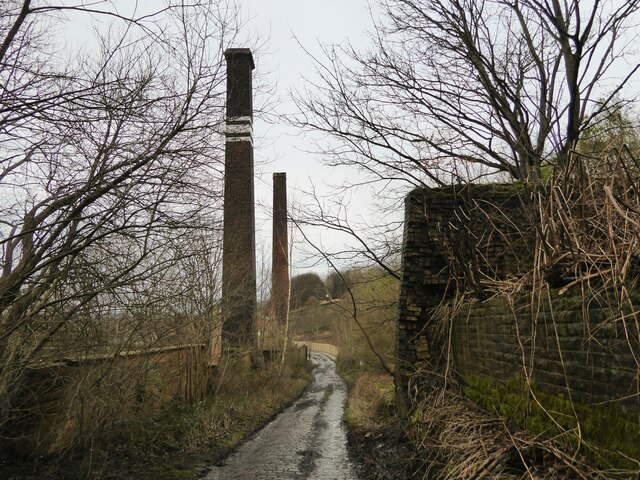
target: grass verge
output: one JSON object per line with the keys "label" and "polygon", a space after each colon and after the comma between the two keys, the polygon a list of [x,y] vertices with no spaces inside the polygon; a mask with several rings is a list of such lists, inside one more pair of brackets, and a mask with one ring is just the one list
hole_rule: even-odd
{"label": "grass verge", "polygon": [[395,419],[394,392],[393,378],[388,375],[366,373],[357,377],[352,381],[345,412],[345,420],[349,426],[371,430],[375,430]]}
{"label": "grass verge", "polygon": [[348,442],[350,454],[358,466],[360,477],[370,480],[397,480],[411,478],[420,478],[420,464],[416,461],[415,450],[407,438],[396,413],[393,378],[385,374],[368,372],[352,377],[345,413],[345,418],[348,428]]}

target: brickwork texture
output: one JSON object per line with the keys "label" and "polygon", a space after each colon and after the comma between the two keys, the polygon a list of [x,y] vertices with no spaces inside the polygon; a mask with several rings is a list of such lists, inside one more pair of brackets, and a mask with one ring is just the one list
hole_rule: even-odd
{"label": "brickwork texture", "polygon": [[640,305],[640,292],[631,293],[633,301],[619,306],[612,291],[607,298],[586,296],[579,290],[570,290],[562,295],[556,290],[542,290],[535,298],[525,293],[510,301],[505,298],[484,300],[480,294],[477,300],[466,303],[451,319],[451,335],[442,341],[442,324],[436,325],[432,310],[454,290],[455,282],[463,282],[467,291],[487,280],[498,280],[506,275],[525,271],[532,259],[531,245],[535,243],[528,229],[520,188],[516,185],[477,185],[429,189],[416,189],[406,198],[405,223],[397,332],[397,352],[401,372],[407,375],[418,362],[433,360],[444,353],[450,339],[455,364],[461,378],[484,377],[501,383],[516,377],[528,377],[542,391],[592,405],[606,402],[637,413],[640,406],[638,393],[639,359],[638,316],[630,305]]}

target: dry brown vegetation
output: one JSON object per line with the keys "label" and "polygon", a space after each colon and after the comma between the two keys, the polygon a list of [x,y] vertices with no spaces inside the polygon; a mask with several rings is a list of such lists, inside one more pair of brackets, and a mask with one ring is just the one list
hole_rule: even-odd
{"label": "dry brown vegetation", "polygon": [[[428,478],[605,478],[636,478],[640,470],[640,459],[630,457],[622,451],[612,451],[614,442],[602,432],[600,438],[588,437],[590,419],[570,398],[544,401],[533,380],[533,358],[529,358],[526,347],[519,338],[512,339],[524,356],[521,371],[527,396],[542,417],[538,435],[521,430],[507,419],[487,415],[460,396],[455,361],[447,352],[447,340],[456,309],[462,302],[475,298],[497,297],[512,305],[524,297],[532,299],[530,307],[534,336],[540,304],[549,294],[549,288],[556,287],[561,295],[570,288],[579,288],[586,305],[591,301],[599,302],[609,313],[606,320],[621,329],[630,355],[638,354],[640,325],[638,321],[640,310],[631,293],[637,289],[637,270],[640,241],[640,165],[637,159],[637,133],[631,131],[631,145],[615,143],[609,134],[596,136],[597,142],[586,142],[569,156],[569,161],[563,168],[556,168],[546,182],[533,189],[526,185],[519,187],[528,222],[520,226],[520,235],[535,241],[518,264],[529,267],[509,276],[477,266],[474,275],[482,281],[465,281],[464,275],[455,282],[455,295],[434,311],[434,321],[440,325],[442,356],[430,365],[417,365],[409,387],[412,398],[409,413],[410,426],[408,431],[428,466]],[[585,345],[595,340],[589,328],[588,309],[584,308]],[[494,213],[486,213],[487,225],[499,225]],[[626,420],[637,427],[638,417],[628,413]],[[570,422],[556,422],[557,415],[568,415]],[[453,257],[453,262],[468,262],[468,258]],[[640,391],[629,392],[632,397],[640,398]],[[584,455],[587,451],[592,455],[588,461]]]}
{"label": "dry brown vegetation", "polygon": [[[305,380],[298,369],[282,363],[252,376],[242,365],[225,360],[213,376],[214,398],[205,400],[210,371],[210,341],[220,327],[221,221],[223,178],[223,122],[226,99],[223,51],[236,40],[241,20],[233,5],[219,0],[150,2],[146,5],[117,5],[113,2],[61,2],[12,0],[0,2],[0,102],[3,112],[0,122],[0,307],[0,452],[9,457],[9,446],[21,452],[24,469],[52,466],[68,461],[82,474],[95,478],[110,475],[109,456],[131,447],[139,454],[202,449],[210,439],[217,445],[230,444],[298,391]],[[64,34],[75,22],[93,25],[95,38],[87,39],[77,50]],[[253,383],[263,397],[258,405],[245,398]],[[180,349],[197,351],[186,360],[174,358]],[[44,424],[53,441],[40,433],[38,423]],[[168,411],[163,411],[172,398],[177,397]],[[72,468],[58,474],[73,476]]]}
{"label": "dry brown vegetation", "polygon": [[395,394],[393,380],[392,376],[379,374],[364,373],[356,378],[351,386],[347,403],[346,418],[347,422],[352,425],[361,427],[366,430],[375,430],[380,428],[394,416],[394,398]]}
{"label": "dry brown vegetation", "polygon": [[[66,387],[70,405],[61,412],[83,419],[81,442],[88,445],[130,414],[128,401],[153,373],[153,362],[132,361],[130,371],[121,371],[126,352],[155,351],[160,347],[208,344],[215,322],[220,262],[219,210],[222,190],[222,136],[214,134],[222,123],[226,96],[222,53],[238,30],[237,16],[221,2],[169,2],[142,13],[121,14],[111,2],[80,2],[0,1],[0,101],[4,113],[0,121],[0,268],[0,450],[8,437],[28,436],[19,425],[32,406],[24,402],[34,388],[29,379],[45,370],[53,375],[51,391],[39,391],[37,397],[53,394],[66,377],[55,378],[59,366],[76,365],[86,376],[75,375]],[[62,34],[72,21],[95,22],[95,37],[82,45],[83,52],[68,50]],[[97,415],[75,414],[86,407]],[[43,422],[55,415],[50,405]]]}
{"label": "dry brown vegetation", "polygon": [[148,479],[197,478],[206,467],[224,456],[245,437],[298,397],[309,382],[309,374],[305,359],[294,349],[285,363],[275,362],[258,371],[253,370],[248,359],[223,357],[211,384],[213,391],[204,401],[195,403],[176,401],[168,407],[155,414],[128,418],[108,431],[91,437],[91,442],[59,454],[33,459],[26,463],[4,456],[0,457],[0,468],[3,478],[38,479],[129,478]]}
{"label": "dry brown vegetation", "polygon": [[436,376],[431,369],[415,373],[411,415],[407,429],[423,468],[420,478],[477,480],[486,478],[499,479],[609,479],[580,453],[559,447],[552,437],[539,436],[517,428],[506,419],[486,412],[445,384],[443,377]]}

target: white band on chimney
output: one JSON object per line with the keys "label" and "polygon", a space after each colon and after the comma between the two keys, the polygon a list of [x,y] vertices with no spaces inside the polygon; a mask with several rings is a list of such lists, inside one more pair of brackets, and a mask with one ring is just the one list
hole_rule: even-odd
{"label": "white band on chimney", "polygon": [[227,136],[225,140],[226,143],[237,142],[250,142],[253,146],[253,141],[251,136]]}
{"label": "white band on chimney", "polygon": [[250,116],[233,116],[227,118],[225,130],[226,142],[243,142],[247,141],[252,142],[252,135],[253,131],[252,126],[252,120]]}
{"label": "white band on chimney", "polygon": [[235,134],[251,136],[252,134],[252,125],[245,123],[243,124],[227,124],[225,130],[225,134]]}
{"label": "white band on chimney", "polygon": [[227,117],[226,122],[227,124],[232,123],[232,124],[247,123],[251,124],[253,119],[249,116],[230,116],[232,117]]}

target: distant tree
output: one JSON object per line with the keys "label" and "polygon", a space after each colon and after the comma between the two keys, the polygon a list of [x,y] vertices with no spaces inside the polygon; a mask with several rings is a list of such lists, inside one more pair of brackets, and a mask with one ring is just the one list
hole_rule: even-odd
{"label": "distant tree", "polygon": [[350,288],[352,288],[358,283],[367,281],[365,273],[370,270],[370,267],[357,267],[353,268],[350,268],[339,271],[333,271],[329,273],[325,281],[327,291],[331,299],[335,299],[340,298],[347,294]]}
{"label": "distant tree", "polygon": [[348,286],[338,272],[332,271],[327,277],[325,281],[328,293],[331,299],[336,299],[340,298],[347,293]]}
{"label": "distant tree", "polygon": [[295,276],[291,280],[291,284],[290,309],[296,309],[302,307],[313,298],[320,299],[326,297],[326,288],[324,283],[318,274],[314,273],[307,273]]}
{"label": "distant tree", "polygon": [[637,157],[640,152],[640,132],[638,128],[638,120],[634,110],[627,108],[617,108],[611,107],[602,111],[594,120],[591,126],[585,131],[578,144],[578,151],[588,157],[599,157],[611,153],[616,154],[621,148],[626,147]]}

